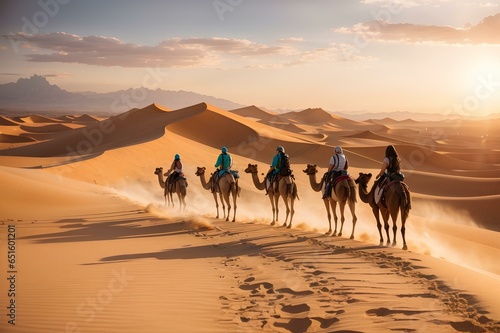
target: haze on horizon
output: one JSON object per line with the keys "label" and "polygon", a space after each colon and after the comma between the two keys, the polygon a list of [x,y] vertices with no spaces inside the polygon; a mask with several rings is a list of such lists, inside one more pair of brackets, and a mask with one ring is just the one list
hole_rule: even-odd
{"label": "haze on horizon", "polygon": [[254,0],[129,1],[10,0],[0,3],[0,84],[37,74],[45,76],[51,83],[69,91],[107,92],[142,86],[152,89],[184,90],[227,99],[240,104],[255,105],[272,109],[303,109],[317,106],[329,111],[365,112],[402,111],[483,116],[500,110],[500,1],[360,0],[318,1],[280,0],[276,1]]}

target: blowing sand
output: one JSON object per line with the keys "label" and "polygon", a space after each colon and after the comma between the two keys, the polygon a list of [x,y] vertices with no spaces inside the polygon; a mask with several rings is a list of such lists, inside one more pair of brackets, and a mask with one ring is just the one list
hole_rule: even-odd
{"label": "blowing sand", "polygon": [[[304,332],[500,332],[500,267],[497,262],[500,255],[500,150],[500,120],[459,122],[451,119],[439,122],[355,121],[332,116],[318,108],[278,116],[252,106],[230,112],[203,103],[175,111],[155,104],[105,119],[90,115],[55,117],[32,115],[24,117],[0,116],[0,273],[0,332]],[[413,206],[406,224],[407,251],[402,250],[401,223],[398,218],[397,246],[379,246],[379,236],[371,209],[357,197],[355,239],[348,239],[354,226],[348,208],[341,236],[325,235],[329,221],[320,194],[312,189],[307,175],[303,171],[308,163],[319,166],[318,178],[325,172],[334,146],[341,144],[350,163],[349,174],[377,173],[387,144],[394,144],[403,160],[403,171],[412,193]],[[278,225],[271,226],[272,211],[268,197],[254,186],[251,175],[242,172],[249,163],[257,164],[261,181],[279,144],[290,154],[299,194],[291,228],[282,227],[285,217],[284,203],[280,200]],[[204,189],[195,173],[198,167],[205,167],[210,174],[222,146],[228,147],[240,176],[241,195],[237,198],[236,223],[215,219],[216,207],[211,192]],[[163,191],[154,172],[156,167],[168,168],[175,153],[180,153],[188,183],[186,210],[180,211],[176,196],[174,207],[164,207]]]}

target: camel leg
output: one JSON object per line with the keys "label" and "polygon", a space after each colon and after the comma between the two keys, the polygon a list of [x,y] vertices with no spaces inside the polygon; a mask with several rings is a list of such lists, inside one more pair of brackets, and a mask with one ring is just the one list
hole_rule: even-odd
{"label": "camel leg", "polygon": [[183,211],[187,208],[186,207],[185,195],[184,195],[181,193],[179,193],[179,198],[180,204],[181,208],[180,206],[181,211]]}
{"label": "camel leg", "polygon": [[169,206],[171,205],[173,209],[175,207],[173,197],[173,193],[171,192],[169,192]]}
{"label": "camel leg", "polygon": [[333,233],[332,236],[337,236],[337,227],[338,217],[336,209],[337,205],[337,202],[331,198],[329,199],[332,210],[333,216],[334,218],[335,228]]}
{"label": "camel leg", "polygon": [[183,211],[185,210],[186,206],[186,204],[185,199],[187,191],[186,187],[179,183],[178,187],[178,191],[177,191],[179,199],[180,210]]}
{"label": "camel leg", "polygon": [[225,204],[222,193],[219,192],[219,198],[221,202],[223,213],[224,214],[223,219],[226,219],[226,215]]}
{"label": "camel leg", "polygon": [[185,196],[183,196],[181,197],[182,203],[181,203],[182,205],[182,211],[185,211],[186,207]]}
{"label": "camel leg", "polygon": [[[274,201],[276,212],[275,224],[279,223],[278,222],[279,212],[279,193],[275,193],[274,196]],[[273,223],[272,225],[274,225]]]}
{"label": "camel leg", "polygon": [[292,227],[292,223],[294,212],[294,199],[292,196],[290,199],[290,220],[289,224],[287,228],[291,228]]}
{"label": "camel leg", "polygon": [[288,201],[288,197],[287,194],[283,195],[282,197],[285,204],[286,210],[286,214],[285,221],[283,225],[284,226],[286,227],[287,225],[288,218],[290,213],[290,209]]}
{"label": "camel leg", "polygon": [[235,222],[236,213],[237,205],[237,200],[238,190],[238,186],[235,182],[235,184],[233,184],[232,195],[233,195],[233,199],[234,213],[232,222]]}
{"label": "camel leg", "polygon": [[352,225],[353,223],[352,233],[350,237],[350,239],[354,239],[355,228],[357,220],[357,217],[355,213],[355,202],[351,200],[349,200],[349,204],[348,202],[349,207],[352,217]]}
{"label": "camel leg", "polygon": [[183,192],[181,188],[181,197],[183,209],[184,212],[185,210],[187,205],[186,204],[187,187],[184,187],[184,188]]}
{"label": "camel leg", "polygon": [[273,215],[271,225],[275,225],[276,220],[275,217],[276,216],[277,218],[276,211],[274,201],[274,196],[272,192],[269,192],[268,195],[271,205],[272,209],[272,213]]}
{"label": "camel leg", "polygon": [[179,203],[179,211],[183,211],[182,210],[183,205],[182,204],[181,191],[179,182],[176,182],[175,191],[177,195]]}
{"label": "camel leg", "polygon": [[341,222],[338,237],[342,236],[343,225],[344,225],[345,220],[345,216],[344,214],[346,202],[347,201],[343,200],[339,203],[340,217],[341,215]]}
{"label": "camel leg", "polygon": [[[222,194],[221,192],[220,197],[224,213],[224,219],[227,221],[229,221],[229,217],[231,208],[231,206],[229,198],[229,193],[226,193]],[[226,213],[226,204],[227,206],[227,216]]]}
{"label": "camel leg", "polygon": [[386,210],[381,210],[382,216],[384,223],[384,228],[386,232],[387,240],[386,246],[390,246],[391,242],[390,240],[389,227],[389,221],[388,223],[389,217],[389,212]]}
{"label": "camel leg", "polygon": [[332,231],[331,222],[331,216],[329,200],[327,199],[323,199],[327,213],[328,220],[329,226],[329,230],[324,234],[330,235]]}
{"label": "camel leg", "polygon": [[227,199],[227,212],[226,221],[230,221],[229,220],[231,209],[232,208],[230,202],[229,196],[226,198],[224,199]]}
{"label": "camel leg", "polygon": [[212,193],[213,195],[216,206],[217,215],[216,216],[217,220],[219,217],[219,205],[217,197],[217,193],[215,192]]}
{"label": "camel leg", "polygon": [[402,222],[401,233],[403,241],[403,250],[407,250],[408,249],[405,238],[405,233],[406,227],[405,229],[406,218],[405,214],[402,214]]}
{"label": "camel leg", "polygon": [[393,228],[392,226],[393,232],[393,239],[392,246],[396,246],[397,244],[396,235],[397,237],[397,219],[399,211],[400,210],[395,210],[395,211],[391,213],[392,223],[393,221]]}
{"label": "camel leg", "polygon": [[377,227],[379,234],[380,239],[379,242],[379,246],[383,246],[384,239],[383,238],[382,229],[382,225],[380,221],[379,207],[377,206],[372,206],[372,211],[375,217],[377,223]]}

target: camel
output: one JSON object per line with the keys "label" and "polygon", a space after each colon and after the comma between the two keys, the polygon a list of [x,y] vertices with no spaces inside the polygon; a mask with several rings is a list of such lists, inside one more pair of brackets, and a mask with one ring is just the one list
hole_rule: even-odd
{"label": "camel", "polygon": [[355,181],[359,186],[359,196],[362,201],[369,204],[376,219],[380,237],[380,241],[379,245],[382,246],[384,242],[381,227],[382,227],[379,216],[379,212],[381,213],[384,223],[384,227],[387,237],[387,247],[390,243],[389,226],[389,216],[391,216],[393,224],[393,241],[392,246],[396,246],[397,221],[398,215],[401,210],[401,223],[402,221],[401,233],[403,241],[403,250],[407,250],[407,246],[405,238],[405,224],[411,208],[411,203],[410,192],[405,190],[404,186],[399,182],[388,188],[385,194],[385,205],[380,201],[376,205],[374,198],[374,191],[378,184],[378,180],[375,181],[369,193],[367,190],[368,184],[372,176],[372,174],[359,173],[359,177]]}
{"label": "camel", "polygon": [[165,205],[166,207],[168,199],[168,205],[174,207],[173,196],[173,191],[177,194],[179,201],[180,209],[185,209],[186,205],[185,199],[187,192],[187,182],[183,179],[178,179],[175,183],[171,191],[169,191],[167,186],[163,177],[163,168],[161,167],[156,168],[154,174],[158,175],[158,179],[160,186],[164,189]]}
{"label": "camel", "polygon": [[[290,229],[292,226],[292,221],[294,213],[294,203],[295,199],[299,199],[298,194],[297,187],[295,183],[293,183],[292,194],[288,193],[287,184],[285,178],[281,178],[278,184],[278,189],[277,193],[272,185],[268,191],[268,195],[271,203],[273,213],[273,217],[271,225],[275,225],[278,221],[279,208],[278,205],[280,196],[285,203],[286,209],[286,217],[283,225]],[[248,164],[248,167],[244,170],[246,174],[247,173],[251,173],[254,184],[258,190],[266,190],[266,178],[264,178],[262,182],[259,180],[258,173],[258,169],[257,164]],[[290,221],[288,225],[287,224],[288,218],[290,215]]]}
{"label": "camel", "polygon": [[[348,204],[352,217],[353,228],[350,239],[354,239],[354,235],[357,217],[355,213],[356,193],[355,188],[350,188],[348,180],[343,179],[336,184],[335,189],[332,189],[330,197],[323,199],[327,214],[329,225],[329,230],[325,233],[329,236],[332,232],[330,206],[333,213],[335,226],[332,236],[337,236],[337,223],[338,219],[336,211],[337,202],[339,206],[341,218],[341,224],[338,236],[342,236],[342,231],[345,219],[344,212],[346,203]],[[325,185],[325,178],[324,176],[318,184],[316,180],[317,166],[315,165],[308,164],[306,169],[302,171],[308,175],[312,189],[317,192],[323,191],[322,190]]]}
{"label": "camel", "polygon": [[[219,180],[219,194],[222,205],[222,208],[226,221],[229,221],[230,212],[231,210],[230,195],[232,195],[233,199],[234,210],[232,222],[236,221],[235,219],[237,206],[236,202],[241,190],[238,184],[238,180],[236,180],[232,185],[229,179],[228,175],[224,174]],[[198,167],[195,175],[200,177],[200,180],[203,188],[207,190],[212,190],[213,176],[207,183],[205,176],[206,167]],[[216,218],[219,218],[219,205],[216,191],[212,192],[216,206],[217,212]],[[228,208],[226,217],[225,204],[227,204]]]}

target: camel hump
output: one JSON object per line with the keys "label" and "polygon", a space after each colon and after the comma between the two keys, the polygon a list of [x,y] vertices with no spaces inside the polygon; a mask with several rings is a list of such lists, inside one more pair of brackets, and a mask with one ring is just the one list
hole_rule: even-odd
{"label": "camel hump", "polygon": [[236,182],[235,178],[233,174],[234,173],[228,172],[227,171],[224,175],[225,178],[226,176],[227,181],[231,184]]}
{"label": "camel hump", "polygon": [[290,175],[286,176],[282,176],[282,180],[283,178],[287,184],[291,184],[295,182],[293,182],[293,177]]}

